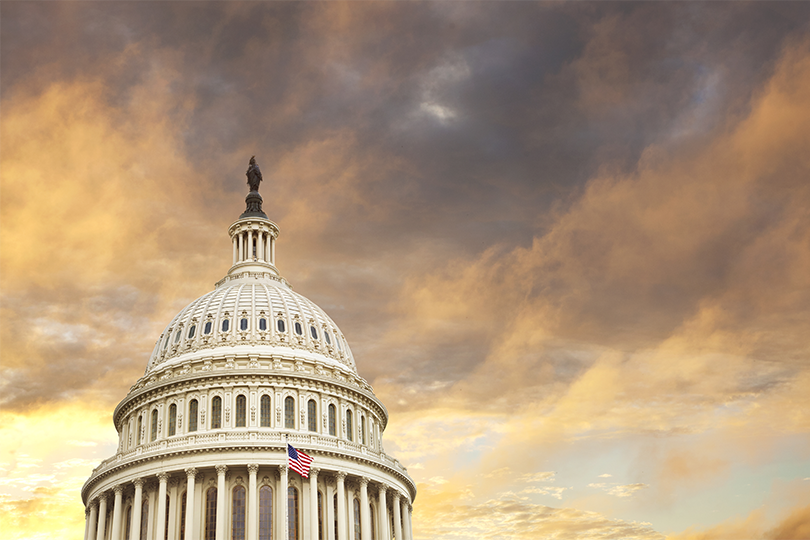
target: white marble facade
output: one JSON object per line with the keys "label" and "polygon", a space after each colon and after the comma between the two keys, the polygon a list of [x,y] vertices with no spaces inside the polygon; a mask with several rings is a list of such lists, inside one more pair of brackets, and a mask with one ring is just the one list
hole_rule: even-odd
{"label": "white marble facade", "polygon": [[[81,491],[86,508],[85,540],[411,540],[411,514],[417,488],[402,465],[383,451],[382,436],[389,416],[367,382],[358,375],[352,353],[342,333],[328,315],[311,301],[294,292],[275,267],[275,246],[279,228],[266,218],[253,216],[239,219],[228,229],[232,240],[232,267],[214,290],[191,303],[172,320],[157,341],[145,373],[116,408],[112,417],[120,438],[117,453],[97,466]],[[314,458],[312,474],[306,480],[286,466],[286,441]]]}

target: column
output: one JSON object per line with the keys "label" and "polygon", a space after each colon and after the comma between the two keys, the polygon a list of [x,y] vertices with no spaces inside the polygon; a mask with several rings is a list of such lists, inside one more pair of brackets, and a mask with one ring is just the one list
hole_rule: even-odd
{"label": "column", "polygon": [[335,518],[336,520],[334,505],[334,499],[335,493],[330,481],[325,483],[325,493],[326,499],[325,503],[326,511],[326,519],[324,540],[336,540],[335,535]]}
{"label": "column", "polygon": [[264,258],[266,262],[271,262],[270,251],[270,245],[272,241],[272,234],[269,232],[265,234],[264,245]]}
{"label": "column", "polygon": [[278,506],[274,518],[277,533],[275,538],[286,539],[287,535],[288,492],[288,469],[287,465],[279,465],[277,472],[278,486],[276,492],[276,497]]}
{"label": "column", "polygon": [[106,513],[107,509],[107,497],[106,493],[99,496],[99,501],[98,519],[96,539],[99,540],[105,540]]}
{"label": "column", "polygon": [[387,487],[384,483],[379,486],[379,494],[378,511],[381,535],[381,539],[388,540],[392,537],[388,528],[389,519],[388,521],[386,494]]}
{"label": "column", "polygon": [[346,473],[341,471],[337,473],[336,477],[337,481],[338,519],[338,540],[347,540],[347,522],[346,497],[344,481],[345,481]]}
{"label": "column", "polygon": [[396,540],[402,540],[402,528],[401,519],[400,498],[400,494],[398,491],[394,491],[392,499],[393,512],[394,526],[394,533]]}
{"label": "column", "polygon": [[361,522],[361,536],[362,540],[371,540],[371,530],[368,495],[368,488],[369,478],[363,476],[360,481],[360,493],[361,497],[360,500]]}
{"label": "column", "polygon": [[218,465],[215,467],[218,476],[217,491],[216,526],[216,540],[225,540],[225,522],[226,492],[225,476],[227,469],[227,465]]}
{"label": "column", "polygon": [[271,238],[270,244],[271,250],[271,264],[275,265],[275,247],[276,241],[275,243],[275,238]]}
{"label": "column", "polygon": [[85,540],[89,540],[88,535],[89,535],[88,530],[89,532],[89,523],[90,509],[88,504],[85,509],[85,529],[83,539]]}
{"label": "column", "polygon": [[165,472],[160,472],[157,476],[159,480],[157,512],[157,523],[156,540],[165,540],[166,516],[166,496],[168,476]]}
{"label": "column", "polygon": [[254,244],[253,235],[251,231],[250,230],[247,234],[248,255],[248,259],[251,260],[253,259],[253,250]]}
{"label": "column", "polygon": [[131,523],[130,540],[140,540],[140,527],[142,503],[142,489],[144,482],[142,478],[138,478],[133,481],[135,488],[135,493],[133,501],[132,519]]}
{"label": "column", "polygon": [[239,260],[240,262],[244,260],[245,259],[244,254],[244,235],[241,231],[239,234],[238,232],[238,248]]}
{"label": "column", "polygon": [[413,536],[412,531],[412,505],[406,501],[405,517],[406,521],[404,535],[406,540],[412,540]]}
{"label": "column", "polygon": [[113,518],[111,540],[121,540],[122,508],[122,498],[123,486],[119,485],[113,486],[114,496],[114,501]]}
{"label": "column", "polygon": [[257,480],[258,464],[248,464],[249,479],[247,505],[247,540],[257,540],[258,536],[258,495]]}
{"label": "column", "polygon": [[177,540],[177,536],[179,529],[177,521],[180,514],[181,501],[179,495],[179,480],[175,477],[169,480],[169,494],[171,502],[167,513],[168,527],[168,535],[166,540]]}
{"label": "column", "polygon": [[90,508],[89,521],[87,525],[87,536],[88,540],[96,540],[96,525],[98,513],[98,503],[96,500],[92,500],[89,507]]}
{"label": "column", "polygon": [[185,469],[187,477],[186,507],[185,526],[185,538],[181,540],[194,540],[193,533],[193,517],[195,509],[194,497],[195,491],[195,477],[198,471],[194,468]]}
{"label": "column", "polygon": [[261,230],[257,234],[257,245],[256,249],[257,257],[260,261],[264,259],[264,253],[263,238],[264,234]]}
{"label": "column", "polygon": [[318,506],[318,483],[317,481],[319,470],[318,468],[310,468],[309,474],[310,492],[310,538],[318,538],[318,525],[319,521]]}

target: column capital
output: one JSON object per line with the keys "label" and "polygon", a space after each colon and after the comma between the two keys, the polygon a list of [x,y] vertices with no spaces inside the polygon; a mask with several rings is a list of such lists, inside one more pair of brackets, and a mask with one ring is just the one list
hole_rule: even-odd
{"label": "column capital", "polygon": [[106,503],[107,498],[108,496],[106,492],[101,492],[97,497],[99,503]]}
{"label": "column capital", "polygon": [[161,472],[156,475],[160,482],[162,483],[166,483],[169,479],[169,475],[165,472]]}
{"label": "column capital", "polygon": [[278,468],[278,472],[282,474],[288,471],[288,466],[286,465],[279,465]]}
{"label": "column capital", "polygon": [[392,501],[396,502],[397,501],[400,499],[401,495],[401,493],[397,490],[392,488],[392,494],[391,492],[392,500]]}
{"label": "column capital", "polygon": [[367,487],[370,480],[368,477],[361,477],[360,480],[360,484],[362,488],[366,488]]}
{"label": "column capital", "polygon": [[192,467],[193,468],[187,468],[186,467],[185,472],[188,478],[193,479],[197,474],[197,469]]}
{"label": "column capital", "polygon": [[336,479],[340,482],[343,482],[345,479],[347,475],[347,473],[343,471],[338,471],[335,475]]}
{"label": "column capital", "polygon": [[227,465],[222,464],[214,466],[216,470],[218,474],[219,475],[224,475],[228,469]]}
{"label": "column capital", "polygon": [[135,478],[133,481],[133,483],[136,488],[141,487],[144,485],[145,481],[143,478]]}
{"label": "column capital", "polygon": [[250,474],[255,474],[258,472],[259,466],[258,464],[248,464],[248,466],[247,467]]}
{"label": "column capital", "polygon": [[310,476],[316,476],[319,474],[320,470],[319,468],[315,467],[311,467],[309,473]]}
{"label": "column capital", "polygon": [[379,484],[378,489],[381,495],[384,495],[388,489],[388,486],[385,484]]}
{"label": "column capital", "polygon": [[117,495],[123,492],[124,488],[122,484],[117,484],[119,485],[116,485],[112,488],[114,493]]}

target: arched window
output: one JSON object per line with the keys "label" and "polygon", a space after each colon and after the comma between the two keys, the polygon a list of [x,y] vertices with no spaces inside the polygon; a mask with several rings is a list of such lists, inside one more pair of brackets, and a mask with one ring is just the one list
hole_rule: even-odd
{"label": "arched window", "polygon": [[188,428],[188,432],[193,432],[197,431],[198,427],[198,402],[195,398],[189,402]]}
{"label": "arched window", "polygon": [[147,538],[147,535],[149,519],[148,513],[149,509],[149,504],[148,499],[142,502],[141,518],[140,523],[140,538]]}
{"label": "arched window", "polygon": [[259,489],[259,540],[272,540],[273,511],[272,490],[270,486],[264,485]]}
{"label": "arched window", "polygon": [[362,414],[361,417],[361,442],[362,444],[366,444],[366,427],[365,418]]}
{"label": "arched window", "polygon": [[246,427],[246,397],[243,395],[238,395],[236,399],[236,427]]}
{"label": "arched window", "polygon": [[177,408],[176,404],[171,404],[169,408],[168,436],[174,436],[176,433],[176,424]]}
{"label": "arched window", "polygon": [[136,438],[138,446],[142,441],[142,415],[138,415],[137,428]]}
{"label": "arched window", "polygon": [[298,524],[299,516],[298,491],[295,487],[290,486],[288,489],[288,518],[289,522],[288,537],[289,540],[299,540],[299,528]]}
{"label": "arched window", "polygon": [[323,540],[323,510],[324,512],[323,503],[323,495],[322,491],[318,491],[318,540]]}
{"label": "arched window", "polygon": [[353,441],[353,440],[352,411],[349,409],[347,409],[346,412],[347,437],[349,441]]}
{"label": "arched window", "polygon": [[157,409],[153,409],[151,416],[151,427],[150,442],[155,442],[157,435],[158,413]]}
{"label": "arched window", "polygon": [[232,540],[245,540],[245,534],[246,508],[245,504],[246,496],[246,491],[244,486],[237,486],[233,489],[232,512],[232,517],[231,521],[232,525]]}
{"label": "arched window", "polygon": [[271,401],[269,395],[262,395],[260,402],[260,417],[261,427],[271,427]]}
{"label": "arched window", "polygon": [[294,398],[290,396],[285,398],[285,428],[295,428],[295,405]]}
{"label": "arched window", "polygon": [[317,432],[317,406],[315,400],[311,399],[308,402],[308,430],[311,432]]}
{"label": "arched window", "polygon": [[222,427],[221,420],[222,405],[222,401],[219,396],[215,396],[212,400],[211,413],[211,429],[217,429]]}
{"label": "arched window", "polygon": [[355,498],[353,500],[353,510],[354,532],[354,540],[362,540],[361,533],[360,505],[359,499]]}
{"label": "arched window", "polygon": [[[216,540],[216,518],[217,496],[217,487],[212,487],[207,490],[205,506],[204,525],[204,540]],[[142,534],[142,538],[146,538],[146,536]]]}
{"label": "arched window", "polygon": [[127,508],[125,523],[124,540],[130,540],[131,531],[132,511],[132,507],[130,504]]}
{"label": "arched window", "polygon": [[185,532],[186,510],[186,506],[187,496],[185,490],[182,494],[180,504],[181,504],[180,519],[180,529],[179,540],[185,540]]}
{"label": "arched window", "polygon": [[336,407],[331,403],[328,407],[328,424],[329,434],[332,436],[336,436]]}

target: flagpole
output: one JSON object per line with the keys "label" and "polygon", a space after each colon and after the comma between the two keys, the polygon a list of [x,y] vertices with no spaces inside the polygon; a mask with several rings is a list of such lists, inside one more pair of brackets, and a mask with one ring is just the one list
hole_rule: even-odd
{"label": "flagpole", "polygon": [[284,508],[284,534],[285,540],[289,540],[289,488],[288,484],[289,468],[289,458],[288,435],[289,434],[285,433],[285,440],[284,451],[285,457],[286,473],[284,476],[285,485],[283,486]]}

